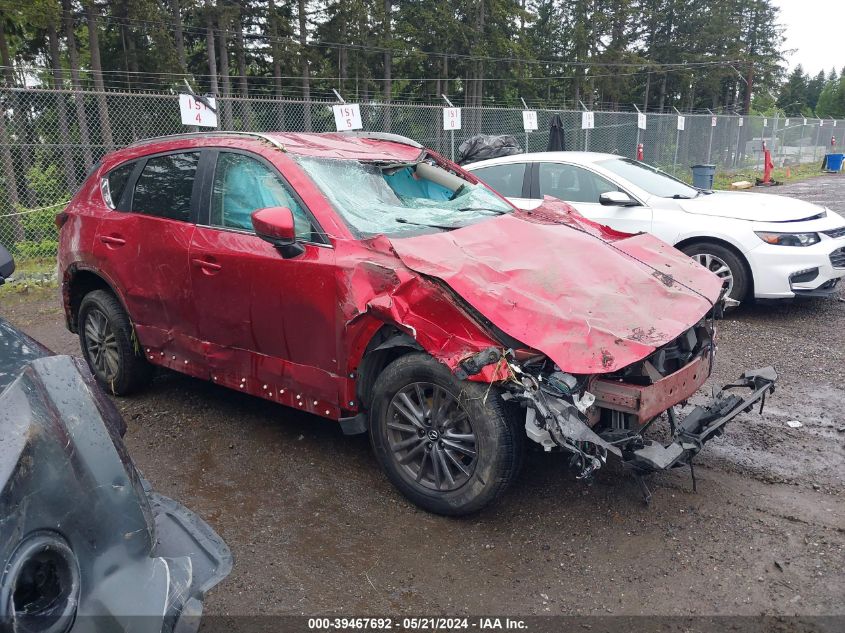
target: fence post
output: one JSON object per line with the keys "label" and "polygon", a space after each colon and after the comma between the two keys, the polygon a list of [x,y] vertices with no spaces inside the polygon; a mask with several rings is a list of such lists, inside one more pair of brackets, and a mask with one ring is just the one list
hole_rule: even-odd
{"label": "fence post", "polygon": [[816,138],[813,150],[813,162],[816,162],[818,160],[817,155],[818,147],[820,140],[821,129],[822,125],[821,126],[822,121],[820,118],[817,127],[817,131]]}

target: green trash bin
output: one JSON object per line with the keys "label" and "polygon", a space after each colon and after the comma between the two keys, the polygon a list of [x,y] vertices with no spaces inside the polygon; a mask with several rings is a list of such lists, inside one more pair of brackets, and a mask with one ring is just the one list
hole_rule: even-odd
{"label": "green trash bin", "polygon": [[700,164],[698,165],[693,165],[691,168],[693,176],[693,186],[699,189],[708,190],[712,190],[713,188],[716,166],[711,164]]}

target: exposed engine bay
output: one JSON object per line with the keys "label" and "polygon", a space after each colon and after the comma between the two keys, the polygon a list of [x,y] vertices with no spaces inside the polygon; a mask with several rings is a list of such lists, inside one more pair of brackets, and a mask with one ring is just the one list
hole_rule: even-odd
{"label": "exposed engine bay", "polygon": [[[525,409],[525,431],[528,437],[548,451],[567,452],[578,479],[586,479],[605,464],[609,453],[619,458],[638,478],[647,501],[651,496],[639,476],[649,472],[687,465],[692,469],[692,460],[710,438],[722,434],[727,423],[743,411],[749,411],[759,401],[761,413],[766,394],[773,393],[778,374],[770,367],[745,372],[738,381],[714,391],[708,403],[694,407],[681,419],[676,412],[709,378],[716,350],[714,339],[717,307],[698,323],[642,360],[609,374],[577,375],[564,372],[543,354],[518,361],[512,349],[503,354],[492,349],[463,363],[463,370],[471,374],[480,365],[502,362],[507,364],[509,379],[503,382],[503,398]],[[669,426],[669,439],[663,443],[645,437],[646,431],[665,415]],[[742,396],[735,392],[744,388],[750,392]]]}

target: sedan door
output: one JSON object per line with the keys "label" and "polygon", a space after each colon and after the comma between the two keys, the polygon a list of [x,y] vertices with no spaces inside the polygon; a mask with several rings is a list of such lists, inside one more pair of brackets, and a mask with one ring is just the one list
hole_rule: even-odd
{"label": "sedan door", "polygon": [[[213,381],[325,415],[336,414],[338,401],[337,376],[337,296],[335,282],[334,251],[299,196],[269,161],[253,153],[223,149],[210,151],[214,157],[204,178],[200,221],[193,236],[190,250],[191,290],[196,307],[199,336],[205,342],[207,367]],[[288,207],[294,215],[297,238],[304,247],[304,252],[287,260],[275,247],[255,234],[251,222],[251,212],[267,207]]]}
{"label": "sedan door", "polygon": [[617,230],[631,233],[650,232],[652,227],[652,208],[641,204],[634,206],[603,205],[598,201],[602,193],[624,190],[608,179],[584,167],[563,162],[533,162],[532,183],[532,198],[539,199],[549,196],[563,200],[575,207],[581,214],[588,218]]}

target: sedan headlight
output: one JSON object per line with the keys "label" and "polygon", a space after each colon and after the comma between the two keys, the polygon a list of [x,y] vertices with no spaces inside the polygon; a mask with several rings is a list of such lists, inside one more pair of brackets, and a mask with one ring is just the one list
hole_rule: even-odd
{"label": "sedan headlight", "polygon": [[765,242],[770,244],[777,245],[805,247],[819,242],[820,238],[817,232],[799,233],[763,232],[755,232],[758,237]]}

